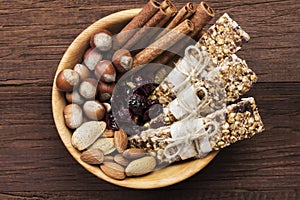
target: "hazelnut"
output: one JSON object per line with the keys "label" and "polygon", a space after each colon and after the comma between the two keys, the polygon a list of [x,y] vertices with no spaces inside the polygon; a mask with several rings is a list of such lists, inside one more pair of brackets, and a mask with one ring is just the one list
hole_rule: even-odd
{"label": "hazelnut", "polygon": [[77,85],[80,81],[80,78],[78,73],[71,69],[65,69],[59,73],[56,80],[56,85],[59,90],[66,92],[71,92]]}
{"label": "hazelnut", "polygon": [[101,51],[109,51],[112,47],[113,40],[112,37],[112,33],[110,31],[103,29],[101,30],[100,30],[96,33],[92,35],[90,40],[90,44],[92,48],[97,48]]}
{"label": "hazelnut", "polygon": [[72,92],[67,92],[65,96],[66,96],[66,99],[68,103],[73,103],[78,104],[80,105],[84,103],[84,98],[78,93],[79,92],[75,90]]}
{"label": "hazelnut", "polygon": [[107,113],[110,113],[112,109],[111,104],[104,102],[103,105],[104,106]]}
{"label": "hazelnut", "polygon": [[105,107],[98,101],[86,101],[84,105],[83,106],[83,110],[85,114],[88,118],[92,120],[96,120],[98,121],[104,118],[106,111],[105,112]]}
{"label": "hazelnut", "polygon": [[111,97],[115,87],[115,84],[113,83],[109,84],[101,81],[99,81],[98,88],[99,95],[99,99],[102,101],[108,101]]}
{"label": "hazelnut", "polygon": [[97,82],[96,80],[92,78],[89,78],[81,82],[80,86],[79,87],[79,91],[80,95],[86,99],[91,99],[95,98],[97,91]]}
{"label": "hazelnut", "polygon": [[97,63],[103,59],[103,57],[101,53],[96,49],[94,49],[96,48],[92,49],[91,48],[87,50],[84,55],[84,63],[88,68],[88,69],[92,71],[94,70]]}
{"label": "hazelnut", "polygon": [[78,128],[83,122],[82,109],[76,104],[70,104],[66,106],[63,111],[65,120],[65,123],[69,128],[74,129]]}
{"label": "hazelnut", "polygon": [[133,59],[130,52],[126,49],[118,49],[114,54],[112,60],[114,65],[118,71],[118,72],[123,73],[124,73],[132,68],[133,60]]}
{"label": "hazelnut", "polygon": [[85,65],[81,64],[76,64],[74,68],[74,72],[75,70],[79,75],[81,80],[83,80],[89,78],[91,74],[90,75],[90,71]]}
{"label": "hazelnut", "polygon": [[116,72],[114,67],[110,60],[103,60],[98,63],[95,68],[95,74],[96,78],[102,80],[100,81],[109,82],[114,82],[116,79]]}

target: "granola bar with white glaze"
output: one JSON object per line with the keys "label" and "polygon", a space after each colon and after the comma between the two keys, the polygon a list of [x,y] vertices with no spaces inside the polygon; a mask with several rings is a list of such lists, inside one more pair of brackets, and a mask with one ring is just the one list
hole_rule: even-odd
{"label": "granola bar with white glaze", "polygon": [[[231,19],[229,15],[225,13],[218,19],[214,25],[209,28],[207,32],[203,35],[195,46],[198,47],[201,53],[208,52],[211,59],[208,65],[204,67],[198,76],[199,79],[203,78],[211,71],[217,66],[224,65],[224,61],[229,58],[239,50],[240,50],[243,44],[244,43],[249,41],[250,37],[235,21]],[[177,85],[167,84],[171,81],[163,81],[157,89],[153,93],[150,98],[154,100],[158,99],[163,106],[167,106],[170,102],[176,98],[176,93],[172,89]],[[176,69],[177,68],[183,66],[186,68],[186,58],[184,58],[174,65],[177,67],[172,71],[178,76],[187,77],[177,72]],[[197,58],[197,51],[194,50],[196,53],[184,57],[191,58]],[[180,81],[177,82],[180,83]]]}
{"label": "granola bar with white glaze", "polygon": [[[162,118],[165,125],[170,125],[176,121],[184,119],[185,116],[195,115],[192,117],[202,117],[217,110],[224,108],[226,104],[236,101],[250,89],[257,79],[256,75],[247,65],[245,61],[239,58],[234,54],[227,58],[214,70],[208,74],[205,80],[197,80],[192,83],[190,87],[178,94],[176,99],[175,99],[164,108],[163,118]],[[151,127],[152,122],[150,122]]]}
{"label": "granola bar with white glaze", "polygon": [[149,98],[152,100],[159,100],[160,104],[166,107],[170,102],[176,98],[176,95],[186,88],[190,86],[190,80],[195,80],[202,79],[202,72],[204,69],[211,70],[217,67],[212,61],[207,51],[199,49],[199,48],[192,45],[185,49],[185,56],[175,64],[175,67],[160,84],[154,91],[152,95]]}
{"label": "granola bar with white glaze", "polygon": [[206,156],[210,151],[219,150],[241,140],[248,139],[258,133],[261,133],[264,129],[263,123],[254,99],[255,98],[245,98],[236,104],[229,105],[225,109],[217,111],[204,118],[200,118],[189,121],[180,121],[175,123],[170,126],[167,126],[156,129],[151,129],[144,131],[139,135],[136,135],[129,138],[130,147],[141,148],[153,155],[155,155],[159,163],[171,163],[175,161],[183,160],[191,158],[197,158]]}
{"label": "granola bar with white glaze", "polygon": [[250,36],[226,13],[217,20],[215,24],[210,27],[207,31],[200,39],[196,45],[197,47],[201,48],[205,47],[211,56],[214,63],[218,64],[222,62],[225,58],[230,56],[235,53],[241,49],[242,45],[250,40]]}

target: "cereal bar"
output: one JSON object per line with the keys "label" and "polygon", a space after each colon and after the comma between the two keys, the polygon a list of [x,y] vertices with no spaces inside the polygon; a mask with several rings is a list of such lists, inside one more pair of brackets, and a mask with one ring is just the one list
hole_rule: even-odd
{"label": "cereal bar", "polygon": [[256,134],[262,132],[264,129],[262,121],[255,102],[254,98],[245,98],[236,104],[229,105],[224,109],[215,112],[203,118],[185,121],[179,121],[169,126],[162,127],[157,129],[151,129],[144,131],[139,135],[135,135],[129,138],[130,146],[144,149],[151,154],[155,155],[159,163],[169,163],[190,158],[197,158],[206,156],[210,152],[214,150],[218,150],[228,146],[238,141],[250,138]]}

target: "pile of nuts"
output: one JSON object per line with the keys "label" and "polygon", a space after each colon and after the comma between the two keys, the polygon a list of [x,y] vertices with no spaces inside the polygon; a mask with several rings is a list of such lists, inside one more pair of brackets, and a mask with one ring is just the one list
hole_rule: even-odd
{"label": "pile of nuts", "polygon": [[112,47],[112,34],[106,30],[102,30],[91,37],[90,48],[85,52],[83,64],[76,64],[73,69],[66,69],[60,72],[57,77],[56,84],[61,91],[66,92],[66,101],[71,104],[65,108],[64,113],[66,120],[66,125],[71,129],[76,129],[84,122],[91,120],[102,120],[105,118],[106,114],[111,112],[110,100],[118,77],[127,71],[131,69],[132,63],[132,58],[130,52],[124,49],[117,50],[111,57]]}
{"label": "pile of nuts", "polygon": [[137,176],[146,174],[154,170],[156,166],[156,161],[154,157],[148,155],[144,150],[135,148],[127,148],[128,144],[128,138],[126,133],[121,129],[117,131],[114,131],[106,129],[106,123],[102,121],[91,121],[85,123],[81,126],[73,133],[72,140],[72,145],[79,150],[83,151],[81,155],[80,159],[85,162],[92,165],[100,165],[100,169],[108,176],[112,178],[120,180],[125,178],[127,176]]}
{"label": "pile of nuts", "polygon": [[124,130],[119,128],[116,123],[112,114],[111,100],[112,94],[115,88],[115,84],[125,72],[129,71],[132,67],[132,57],[129,51],[125,49],[121,49],[114,52],[112,48],[113,40],[112,33],[107,30],[101,30],[93,35],[90,40],[90,48],[85,51],[82,64],[76,64],[73,69],[64,69],[58,75],[56,81],[56,85],[58,89],[64,92],[68,105],[66,105],[63,111],[66,126],[73,131],[72,140],[72,145],[81,152],[81,160],[92,165],[99,165],[101,170],[108,176],[115,179],[123,179],[127,176],[138,176],[146,174],[154,170],[156,166],[156,159],[148,154],[143,149],[128,148],[128,137]]}

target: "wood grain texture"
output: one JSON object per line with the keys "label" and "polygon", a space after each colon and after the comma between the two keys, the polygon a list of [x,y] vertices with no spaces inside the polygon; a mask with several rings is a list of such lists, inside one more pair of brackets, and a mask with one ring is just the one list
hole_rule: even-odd
{"label": "wood grain texture", "polygon": [[[72,158],[63,145],[58,135],[53,121],[51,109],[51,94],[52,84],[57,65],[66,49],[81,31],[100,18],[120,10],[141,7],[147,1],[124,0],[121,7],[119,0],[69,0],[52,1],[48,0],[20,0],[16,1],[0,0],[0,159],[0,199],[118,199],[121,195],[125,199],[150,199],[165,196],[176,199],[300,199],[300,193],[300,74],[299,42],[300,36],[300,18],[299,14],[300,4],[298,0],[286,0],[222,1],[212,0],[207,2],[216,10],[216,18],[226,11],[253,37],[239,54],[259,76],[259,81],[247,95],[255,97],[266,127],[266,131],[250,140],[244,141],[225,149],[203,170],[192,177],[176,185],[160,189],[145,191],[130,190],[113,185],[99,179],[85,170]],[[182,6],[189,1],[176,0],[177,7]]]}

